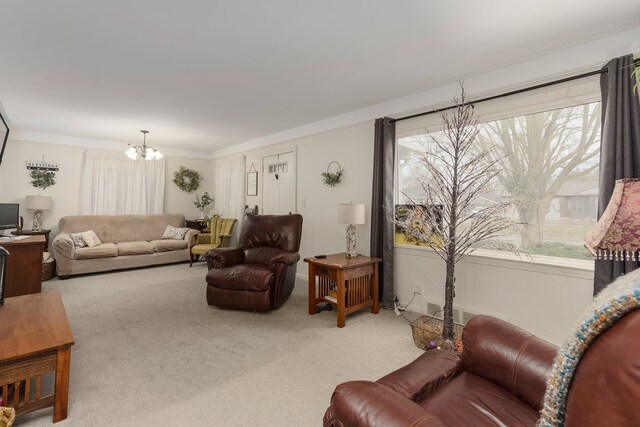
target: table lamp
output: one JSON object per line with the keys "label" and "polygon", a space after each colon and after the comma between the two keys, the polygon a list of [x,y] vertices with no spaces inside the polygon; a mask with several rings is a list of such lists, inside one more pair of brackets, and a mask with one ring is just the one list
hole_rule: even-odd
{"label": "table lamp", "polygon": [[355,225],[365,224],[365,204],[359,203],[339,203],[337,206],[337,222],[341,224],[349,224],[346,230],[346,257],[349,258],[358,256],[356,249],[356,229]]}
{"label": "table lamp", "polygon": [[603,214],[594,227],[585,237],[585,246],[596,259],[623,261],[631,261],[640,260],[640,179],[622,179],[616,181],[612,196]]}
{"label": "table lamp", "polygon": [[33,225],[33,230],[38,231],[42,229],[43,210],[48,210],[52,208],[52,198],[49,196],[26,196],[25,201],[25,208],[28,209],[35,210],[34,214]]}

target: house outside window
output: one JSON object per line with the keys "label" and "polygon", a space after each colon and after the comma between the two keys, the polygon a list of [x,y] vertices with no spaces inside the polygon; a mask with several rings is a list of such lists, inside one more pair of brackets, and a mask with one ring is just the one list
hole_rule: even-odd
{"label": "house outside window", "polygon": [[[522,107],[513,110],[523,113],[511,115],[506,111],[496,113],[478,114],[481,129],[477,141],[478,149],[490,149],[499,171],[491,190],[482,195],[470,210],[507,200],[515,201],[518,205],[507,215],[523,225],[503,236],[517,244],[528,254],[587,260],[592,258],[583,246],[583,236],[595,225],[597,211],[600,135],[600,103],[597,96],[597,86],[593,86],[566,100],[567,106],[562,105],[562,90],[554,102],[544,102],[531,108],[532,112],[528,112],[525,99]],[[422,129],[400,132],[397,139],[396,204],[401,206],[412,202],[421,203],[422,185],[430,179],[419,158],[429,152],[432,138],[438,138],[439,117],[435,117]],[[408,238],[397,227],[396,232],[396,244],[421,244]]]}

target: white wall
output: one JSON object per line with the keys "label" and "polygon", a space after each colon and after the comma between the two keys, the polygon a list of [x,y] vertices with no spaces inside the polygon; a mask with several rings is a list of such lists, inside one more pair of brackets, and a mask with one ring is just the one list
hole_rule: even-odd
{"label": "white wall", "polygon": [[[511,322],[555,344],[561,344],[567,336],[570,328],[583,310],[592,300],[593,271],[583,266],[561,266],[545,264],[524,259],[520,260],[505,254],[504,258],[480,256],[469,256],[457,265],[455,307],[476,314],[490,314]],[[423,294],[415,295],[408,310],[427,313],[427,303],[436,303],[442,307],[444,300],[445,264],[434,252],[427,249],[398,245],[395,250],[395,267],[394,277],[397,287],[396,292],[401,302],[406,304],[411,298],[414,287],[418,286]]]}
{"label": "white wall", "polygon": [[[372,122],[320,133],[315,135],[246,152],[247,171],[253,162],[259,172],[259,182],[262,183],[261,159],[263,155],[284,151],[297,146],[298,173],[297,208],[304,218],[301,257],[345,251],[345,226],[336,223],[336,204],[349,201],[366,203],[368,224],[358,227],[358,251],[369,255],[370,229],[370,213],[374,130]],[[586,267],[551,266],[525,261],[471,256],[459,265],[457,272],[456,306],[472,312],[497,315],[558,345],[562,342],[569,328],[585,306],[591,301],[592,283],[592,272]],[[427,302],[442,303],[444,291],[444,262],[429,250],[400,246],[394,250],[395,268],[395,292],[405,305],[411,298],[414,286],[420,286],[423,295],[414,297],[409,310],[426,313]],[[338,160],[345,170],[342,183],[333,188],[322,185],[320,174],[331,160]],[[301,261],[298,266],[298,277],[306,278],[307,264]],[[257,197],[247,198],[250,205],[261,205],[262,188]]]}
{"label": "white wall", "polygon": [[[166,156],[166,171],[165,204],[164,209],[165,213],[184,213],[187,219],[194,219],[200,217],[200,211],[193,205],[193,199],[196,193],[200,196],[206,192],[213,196],[213,173],[212,160],[182,157]],[[173,183],[174,174],[181,166],[198,171],[203,178],[200,188],[192,193],[188,193],[181,190]],[[209,206],[205,211],[206,214],[213,207]]]}
{"label": "white wall", "polygon": [[[471,76],[465,74],[465,70],[452,70],[452,83],[443,85],[265,137],[216,152],[217,157],[243,151],[247,156],[247,171],[252,162],[259,171],[263,153],[276,151],[281,147],[298,146],[298,179],[297,200],[298,212],[304,215],[304,227],[301,253],[303,257],[344,250],[344,226],[335,223],[335,203],[348,201],[367,203],[367,217],[370,218],[373,142],[373,118],[390,115],[397,116],[427,110],[438,104],[446,103],[459,92],[458,79],[463,78],[468,94],[482,97],[597,68],[613,57],[623,55],[637,49],[637,42],[640,38],[640,26],[623,32],[608,35],[517,63],[503,64],[493,70]],[[458,266],[456,305],[472,312],[498,315],[556,344],[561,343],[578,315],[591,300],[593,274],[590,267],[552,266],[524,261],[500,260],[478,256],[470,256]],[[444,263],[432,253],[399,246],[394,252],[396,293],[402,303],[408,303],[415,285],[421,287],[422,295],[415,297],[409,308],[422,312],[426,311],[427,301],[443,301]],[[338,160],[346,170],[344,183],[333,189],[321,185],[320,174],[331,160]],[[359,228],[359,251],[368,254],[370,219],[366,225]],[[246,200],[249,205],[261,204],[261,195]],[[297,273],[303,278],[306,274],[306,264],[301,262]]]}
{"label": "white wall", "polygon": [[[24,210],[24,196],[29,195],[46,195],[53,197],[53,209],[44,213],[43,227],[51,229],[56,233],[58,220],[65,215],[77,215],[79,211],[79,194],[81,170],[84,152],[87,148],[76,146],[14,140],[10,139],[7,144],[2,164],[0,168],[0,202],[17,202],[21,204],[20,209],[25,221],[24,228],[31,228],[32,224],[33,212]],[[211,160],[191,158],[166,156],[165,213],[184,213],[187,219],[199,218],[199,212],[192,203],[193,193],[189,194],[179,190],[173,182],[173,173],[182,165],[197,170],[204,178],[203,184],[198,191],[201,195],[205,190],[212,194],[213,182]],[[60,169],[56,174],[56,185],[45,190],[35,189],[30,183],[30,178],[24,162],[29,161],[41,161],[43,157],[47,161],[58,163]]]}
{"label": "white wall", "polygon": [[[259,173],[259,188],[257,197],[246,197],[248,206],[262,205],[262,156],[297,149],[297,212],[303,215],[303,232],[300,253],[303,258],[319,254],[326,254],[346,251],[346,225],[336,223],[336,203],[352,202],[366,204],[367,217],[370,217],[374,132],[373,123],[364,123],[359,125],[338,129],[264,148],[246,152],[246,171],[253,163]],[[332,188],[323,184],[320,174],[326,171],[327,165],[334,160],[339,162],[345,172],[341,183]],[[357,226],[357,250],[362,253],[369,253],[370,231],[368,225]],[[298,274],[306,274],[307,264],[301,261],[298,267]]]}

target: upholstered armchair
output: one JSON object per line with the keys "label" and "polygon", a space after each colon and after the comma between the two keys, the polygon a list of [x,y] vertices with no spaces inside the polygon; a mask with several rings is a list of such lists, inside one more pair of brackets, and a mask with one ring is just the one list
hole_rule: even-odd
{"label": "upholstered armchair", "polygon": [[215,249],[209,250],[205,256],[209,269],[206,277],[207,287],[207,300],[209,305],[227,308],[261,311],[267,311],[279,308],[288,298],[294,288],[297,263],[300,258],[298,253],[301,238],[303,218],[299,214],[283,215],[263,215],[247,214],[244,220],[236,248]]}
{"label": "upholstered armchair", "polygon": [[231,235],[233,228],[237,221],[236,219],[230,218],[221,218],[216,215],[210,219],[209,225],[203,232],[198,235],[196,243],[191,249],[190,260],[190,267],[193,263],[199,256],[206,254],[210,250],[216,248],[222,248],[230,246]]}

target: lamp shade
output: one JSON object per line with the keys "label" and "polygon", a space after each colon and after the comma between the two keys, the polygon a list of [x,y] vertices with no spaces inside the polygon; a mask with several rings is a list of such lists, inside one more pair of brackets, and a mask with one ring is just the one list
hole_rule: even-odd
{"label": "lamp shade", "polygon": [[52,208],[52,198],[49,196],[26,196],[25,201],[25,208],[33,210],[48,210]]}
{"label": "lamp shade", "polygon": [[585,237],[585,246],[594,256],[600,259],[629,260],[635,260],[640,250],[640,179],[624,179],[616,181],[613,193],[605,211],[595,226]]}
{"label": "lamp shade", "polygon": [[341,203],[337,205],[337,222],[343,224],[365,224],[365,204],[359,203]]}

